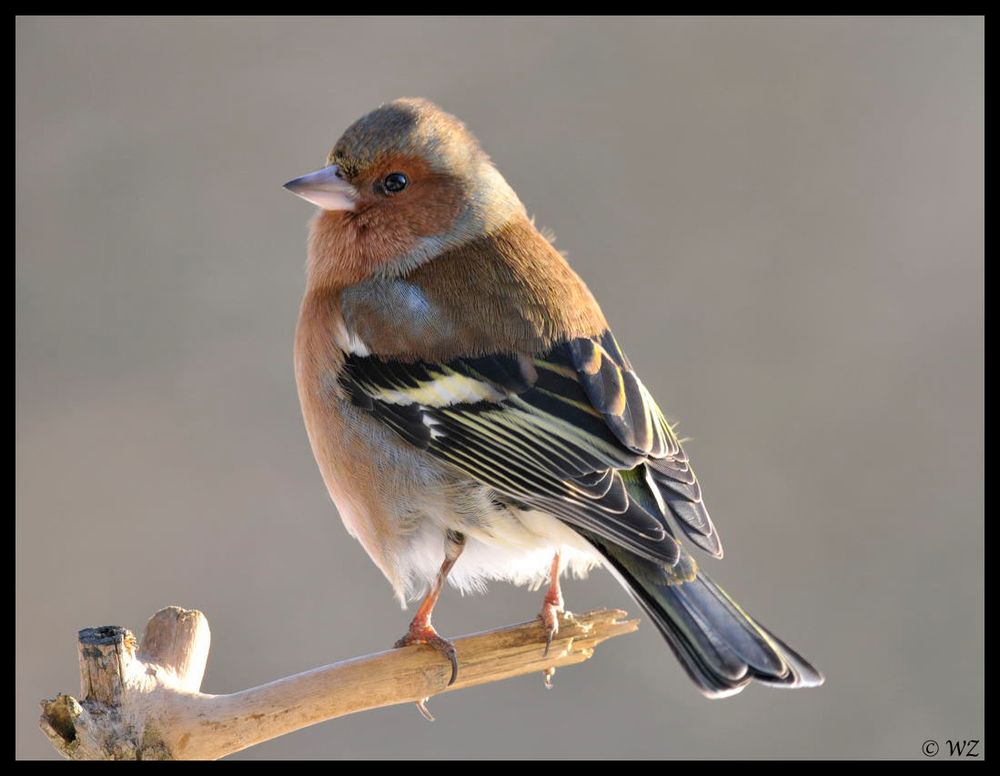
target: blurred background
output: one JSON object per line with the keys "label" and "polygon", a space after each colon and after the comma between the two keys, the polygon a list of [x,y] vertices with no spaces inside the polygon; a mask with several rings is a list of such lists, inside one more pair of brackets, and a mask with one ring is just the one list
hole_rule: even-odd
{"label": "blurred background", "polygon": [[[391,645],[409,621],[376,568],[340,524],[311,455],[297,404],[291,357],[311,207],[281,189],[282,182],[320,166],[342,129],[365,112],[398,96],[425,96],[463,119],[596,295],[646,385],[681,429],[727,549],[726,560],[703,564],[750,612],[825,670],[828,684],[817,691],[782,692],[756,686],[727,701],[703,700],[650,624],[603,647],[588,665],[558,672],[551,693],[535,675],[432,699],[432,725],[407,705],[325,723],[241,753],[234,758],[919,757],[925,739],[983,738],[984,23],[982,19],[550,19],[144,19],[20,17],[16,23],[16,315],[16,754],[23,759],[56,757],[37,725],[39,699],[78,690],[75,632],[82,627],[116,623],[139,631],[153,611],[172,603],[206,612],[214,635],[204,691],[228,692]],[[443,634],[456,635],[532,618],[540,595],[497,583],[485,598],[446,592],[434,618]],[[606,572],[566,584],[569,609],[636,608]]]}

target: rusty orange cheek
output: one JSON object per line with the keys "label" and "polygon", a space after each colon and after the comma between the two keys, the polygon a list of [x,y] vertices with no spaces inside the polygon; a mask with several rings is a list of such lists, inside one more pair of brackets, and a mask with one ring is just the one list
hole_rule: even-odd
{"label": "rusty orange cheek", "polygon": [[[355,213],[322,211],[313,222],[310,253],[311,271],[317,279],[322,276],[324,284],[342,287],[371,275],[374,271],[413,250],[421,238],[448,233],[461,213],[465,196],[459,178],[434,172],[421,159],[399,155],[385,159],[355,184],[363,193]],[[411,182],[403,191],[391,196],[374,193],[374,184],[393,172],[404,172]]]}
{"label": "rusty orange cheek", "polygon": [[416,235],[423,237],[445,233],[451,228],[460,213],[464,194],[458,181],[454,179],[431,178],[415,181],[407,201],[399,203],[400,218],[404,218]]}
{"label": "rusty orange cheek", "polygon": [[451,227],[460,212],[464,193],[458,178],[434,172],[419,156],[395,155],[380,161],[372,180],[380,180],[392,172],[402,172],[409,178],[410,184],[400,193],[386,198],[377,206],[387,228],[410,234],[415,237],[424,237],[444,233]]}

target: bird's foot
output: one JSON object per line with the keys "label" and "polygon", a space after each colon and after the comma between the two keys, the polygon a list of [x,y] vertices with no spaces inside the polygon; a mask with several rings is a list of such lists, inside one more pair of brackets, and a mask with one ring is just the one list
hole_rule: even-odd
{"label": "bird's foot", "polygon": [[436,650],[448,659],[451,665],[451,676],[447,686],[452,686],[456,680],[458,673],[458,665],[457,652],[453,643],[440,636],[429,622],[420,622],[414,620],[406,634],[394,644],[394,648],[400,648],[415,644],[427,644]]}
{"label": "bird's foot", "polygon": [[551,645],[554,638],[558,633],[559,629],[559,617],[561,614],[566,615],[561,596],[557,598],[547,595],[545,598],[539,615],[546,630],[546,643],[543,655],[547,657],[550,651]]}

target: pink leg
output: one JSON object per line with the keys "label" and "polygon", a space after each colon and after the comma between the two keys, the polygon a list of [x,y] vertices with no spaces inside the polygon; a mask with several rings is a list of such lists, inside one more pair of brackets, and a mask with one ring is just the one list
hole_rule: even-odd
{"label": "pink leg", "polygon": [[558,632],[558,615],[564,611],[564,602],[559,582],[560,572],[560,553],[556,552],[552,562],[550,574],[550,584],[542,605],[540,616],[547,632],[544,655],[548,656],[553,638]]}
{"label": "pink leg", "polygon": [[465,537],[459,533],[449,531],[446,540],[445,557],[432,588],[421,604],[410,624],[407,634],[397,641],[394,646],[399,648],[414,644],[427,644],[441,653],[450,661],[452,670],[448,686],[454,684],[458,673],[457,653],[453,644],[439,635],[434,628],[431,622],[432,613],[448,575],[464,548]]}

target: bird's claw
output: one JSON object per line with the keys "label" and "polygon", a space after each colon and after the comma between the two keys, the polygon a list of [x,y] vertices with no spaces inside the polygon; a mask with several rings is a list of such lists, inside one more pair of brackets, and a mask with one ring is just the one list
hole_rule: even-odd
{"label": "bird's claw", "polygon": [[[450,686],[454,684],[457,678],[459,668],[456,648],[451,642],[440,636],[430,624],[424,625],[412,624],[407,634],[400,639],[394,644],[394,648],[400,648],[415,644],[427,644],[447,658],[451,665],[451,676],[446,686]],[[427,716],[426,708],[422,708],[421,713]]]}
{"label": "bird's claw", "polygon": [[434,722],[435,718],[427,708],[426,703],[429,699],[427,698],[423,698],[415,703],[423,718],[430,722]]}
{"label": "bird's claw", "polygon": [[546,630],[546,642],[543,656],[548,657],[554,637],[558,634],[559,628],[559,616],[562,611],[561,605],[550,601],[546,598],[539,615]]}

